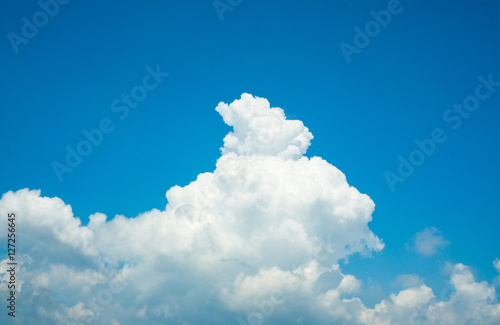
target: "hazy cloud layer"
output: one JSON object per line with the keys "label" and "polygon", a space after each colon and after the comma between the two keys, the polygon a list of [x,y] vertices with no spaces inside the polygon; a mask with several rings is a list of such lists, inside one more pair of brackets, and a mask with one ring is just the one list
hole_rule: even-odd
{"label": "hazy cloud layer", "polygon": [[425,257],[429,257],[435,255],[443,248],[449,245],[449,243],[443,236],[439,230],[433,227],[422,230],[415,235],[414,244],[415,244],[414,248],[418,254]]}

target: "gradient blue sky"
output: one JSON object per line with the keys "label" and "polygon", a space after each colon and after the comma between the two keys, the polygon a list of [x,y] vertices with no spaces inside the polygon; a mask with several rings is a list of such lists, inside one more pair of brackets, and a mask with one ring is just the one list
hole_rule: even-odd
{"label": "gradient blue sky", "polygon": [[[314,135],[307,157],[320,156],[344,172],[350,185],[371,197],[377,206],[370,227],[385,243],[385,249],[372,258],[354,257],[342,268],[363,280],[371,279],[390,293],[392,280],[400,273],[416,273],[425,278],[433,289],[442,286],[440,272],[445,262],[460,262],[475,268],[478,279],[491,281],[496,274],[491,262],[499,256],[500,138],[500,89],[495,92],[455,131],[443,119],[444,112],[474,93],[480,75],[500,80],[498,32],[500,28],[500,3],[493,1],[401,1],[403,10],[348,64],[339,46],[341,42],[353,43],[354,27],[364,27],[372,18],[369,11],[387,8],[387,1],[279,1],[245,0],[220,20],[210,0],[153,2],[125,1],[69,1],[39,32],[15,53],[6,35],[10,32],[21,34],[22,16],[30,17],[41,8],[34,2],[9,2],[2,4],[0,55],[1,66],[0,193],[26,188],[43,190],[41,195],[62,198],[85,225],[93,212],[133,217],[144,211],[166,206],[165,191],[174,185],[187,186],[200,172],[213,171],[228,128],[214,109],[220,101],[231,102],[245,92],[268,99],[272,106],[282,107],[289,119],[300,119]],[[406,181],[391,191],[383,175],[387,171],[396,172],[399,154],[406,157],[416,148],[413,140],[427,138],[435,128],[443,128],[449,137]],[[74,148],[82,138],[82,129],[94,129],[102,118],[111,118],[116,128],[60,183],[51,167],[53,161],[64,162],[68,145]],[[170,75],[123,121],[110,108],[113,101],[142,82],[146,67],[158,65]],[[437,227],[450,244],[437,255],[425,259],[408,248],[415,233],[429,227]]]}

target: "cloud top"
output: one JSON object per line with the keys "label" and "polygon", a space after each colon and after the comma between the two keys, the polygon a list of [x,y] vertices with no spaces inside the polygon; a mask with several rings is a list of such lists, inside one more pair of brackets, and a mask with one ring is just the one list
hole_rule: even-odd
{"label": "cloud top", "polygon": [[239,100],[235,100],[230,105],[220,102],[216,109],[222,116],[226,124],[233,127],[233,131],[226,135],[224,139],[224,145],[222,149],[222,153],[234,152],[240,155],[268,155],[277,156],[287,159],[299,159],[307,150],[313,137],[308,128],[304,126],[302,122],[297,120],[287,120],[282,109],[277,107],[270,107],[270,103],[264,98],[254,97],[250,94],[244,93]]}

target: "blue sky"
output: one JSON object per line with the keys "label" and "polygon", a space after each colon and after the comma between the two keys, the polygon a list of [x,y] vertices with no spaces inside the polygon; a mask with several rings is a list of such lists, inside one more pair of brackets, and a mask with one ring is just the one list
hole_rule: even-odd
{"label": "blue sky", "polygon": [[[226,134],[231,130],[214,109],[221,102],[230,103],[245,93],[268,99],[272,107],[281,107],[288,118],[300,120],[314,136],[305,156],[319,156],[342,171],[350,185],[367,194],[377,205],[369,229],[385,243],[384,249],[369,258],[353,254],[341,269],[363,281],[378,284],[386,296],[392,292],[394,279],[400,274],[419,274],[433,290],[442,290],[445,262],[469,265],[478,280],[491,282],[498,274],[491,262],[500,257],[498,237],[500,209],[497,203],[500,192],[500,127],[500,88],[496,88],[455,130],[442,114],[475,93],[480,77],[500,81],[498,36],[500,4],[494,1],[402,1],[387,26],[371,37],[369,44],[347,59],[339,46],[343,42],[353,45],[357,27],[362,29],[375,18],[369,12],[387,9],[389,1],[280,1],[242,0],[219,16],[211,1],[117,2],[67,2],[25,43],[12,46],[8,33],[22,35],[23,17],[31,18],[42,9],[38,3],[7,2],[1,12],[0,28],[4,37],[0,45],[2,126],[0,130],[0,192],[39,188],[44,196],[61,198],[86,225],[91,214],[101,211],[111,219],[117,214],[132,218],[148,210],[166,208],[165,192],[174,185],[186,186],[201,173],[213,172]],[[428,139],[437,127],[448,136],[403,183],[390,187],[384,175],[387,171],[397,173],[400,155],[407,159],[417,147],[415,140]],[[65,173],[60,182],[52,166],[54,161],[65,163],[67,145],[74,149],[85,138],[81,131],[95,129],[103,119],[109,119],[113,127],[71,173]],[[149,68],[169,73],[123,120],[112,108],[112,103],[141,83]],[[412,250],[416,233],[433,226],[450,243],[428,258]],[[367,305],[380,301],[374,294],[366,293]]]}

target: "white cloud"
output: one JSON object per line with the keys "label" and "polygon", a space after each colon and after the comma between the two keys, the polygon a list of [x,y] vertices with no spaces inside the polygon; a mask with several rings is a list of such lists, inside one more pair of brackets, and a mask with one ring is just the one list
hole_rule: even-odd
{"label": "white cloud", "polygon": [[469,267],[459,264],[451,266],[450,282],[453,290],[448,301],[438,301],[430,288],[424,285],[403,290],[396,294],[392,294],[389,299],[384,300],[371,309],[362,309],[360,319],[361,323],[378,325],[387,324],[408,324],[412,325],[423,324],[463,325],[474,324],[486,324],[495,325],[500,323],[500,305],[495,297],[495,291],[493,287],[485,282],[476,282]]}
{"label": "white cloud", "polygon": [[92,286],[105,282],[105,277],[101,274],[93,270],[88,269],[81,271],[76,270],[63,264],[50,264],[48,270],[33,273],[26,271],[25,276],[32,276],[32,284],[36,287],[48,288],[52,287],[67,288],[82,288],[87,285]]}
{"label": "white cloud", "polygon": [[431,289],[424,285],[422,285],[418,288],[412,288],[406,289],[398,293],[397,295],[393,294],[391,295],[391,299],[394,305],[407,308],[413,308],[420,305],[424,304],[430,301],[434,296]]}
{"label": "white cloud", "polygon": [[74,320],[77,321],[83,320],[90,316],[94,315],[94,313],[90,310],[86,308],[82,302],[80,302],[73,306],[73,307],[69,308],[63,307],[65,308],[67,312],[69,317]]}
{"label": "white cloud", "polygon": [[301,121],[295,120],[287,120],[282,109],[275,107],[271,108],[269,102],[263,98],[254,97],[249,94],[242,94],[241,99],[235,101],[229,105],[222,102],[218,105],[216,109],[222,116],[226,124],[233,127],[234,131],[229,133],[224,139],[223,154],[233,152],[242,155],[252,155],[259,154],[276,156],[287,159],[288,158],[298,159],[305,153],[310,144],[310,141],[313,137]]}
{"label": "white cloud", "polygon": [[449,242],[442,236],[441,231],[433,227],[422,230],[415,235],[415,249],[417,253],[425,257],[436,255],[439,251],[441,249],[449,245]]}
{"label": "white cloud", "polygon": [[[23,303],[21,316],[26,323],[51,324],[68,324],[90,320],[94,323],[117,324],[155,323],[194,324],[206,323],[235,324],[238,318],[283,323],[288,322],[321,323],[337,321],[347,324],[408,324],[408,314],[432,318],[431,308],[441,308],[430,288],[415,280],[407,279],[408,288],[383,300],[372,309],[367,308],[356,295],[364,286],[354,275],[342,273],[337,262],[357,253],[366,254],[383,249],[384,245],[368,227],[374,207],[372,200],[348,184],[343,173],[319,157],[308,158],[303,156],[313,137],[300,121],[288,121],[280,108],[270,108],[268,101],[244,93],[241,99],[229,105],[220,103],[217,110],[234,130],[226,138],[214,172],[199,174],[195,181],[184,187],[174,186],[165,193],[168,203],[164,210],[150,210],[130,219],[118,215],[111,219],[99,212],[91,216],[87,227],[72,215],[71,207],[58,198],[42,197],[40,191],[23,190],[5,193],[0,200],[0,216],[15,210],[20,221],[17,229],[22,240]],[[482,321],[486,324],[497,317],[494,289],[484,283],[475,283],[464,266],[459,266],[450,278],[457,291],[449,302],[443,303],[442,324],[455,317]],[[0,291],[5,292],[6,262],[0,263]],[[457,307],[464,301],[484,313],[485,317]],[[5,239],[6,225],[0,222],[0,239]]]}

